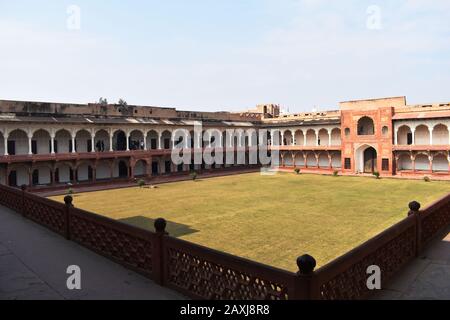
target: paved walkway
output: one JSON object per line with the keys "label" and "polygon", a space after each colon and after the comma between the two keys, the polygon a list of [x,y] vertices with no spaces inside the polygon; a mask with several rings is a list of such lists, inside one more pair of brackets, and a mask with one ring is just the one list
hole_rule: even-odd
{"label": "paved walkway", "polygon": [[414,300],[418,299],[423,300],[450,300],[450,226],[442,239],[434,243],[418,258],[413,261],[392,281],[387,285],[385,289],[375,296],[376,299],[403,299]]}
{"label": "paved walkway", "polygon": [[[183,299],[181,295],[170,290],[159,286],[153,282],[106,259],[28,220],[4,207],[0,206],[0,300],[31,299],[78,299],[89,300],[118,299],[125,300],[129,299],[144,300]],[[81,290],[67,290],[66,281],[69,276],[66,272],[68,265],[78,265],[81,269]]]}

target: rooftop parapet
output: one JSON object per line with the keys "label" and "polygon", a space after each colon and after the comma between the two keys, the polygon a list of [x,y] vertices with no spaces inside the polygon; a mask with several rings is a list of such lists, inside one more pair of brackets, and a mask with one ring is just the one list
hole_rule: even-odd
{"label": "rooftop parapet", "polygon": [[0,100],[0,114],[10,114],[20,116],[46,117],[50,116],[60,118],[65,117],[69,118],[87,116],[101,118],[140,118],[163,119],[187,119],[200,120],[205,119],[223,121],[259,121],[261,118],[261,114],[251,113],[209,112],[183,111],[177,111],[176,108],[169,108],[149,106],[125,105],[111,104],[105,105],[93,103],[87,104],[54,103],[50,102],[40,102],[20,101]]}

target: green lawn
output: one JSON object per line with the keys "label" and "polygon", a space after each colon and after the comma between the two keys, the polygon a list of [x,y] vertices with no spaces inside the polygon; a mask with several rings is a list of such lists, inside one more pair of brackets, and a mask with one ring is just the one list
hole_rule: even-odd
{"label": "green lawn", "polygon": [[[296,271],[296,257],[306,253],[313,255],[320,266],[341,255],[406,217],[410,200],[418,200],[424,207],[450,192],[450,182],[432,182],[352,177],[338,177],[282,173],[272,176],[265,176],[258,173],[160,185],[157,189],[130,188],[74,195],[74,206],[153,230],[153,219],[163,217],[170,222],[168,232],[183,239],[281,268]],[[59,202],[64,197],[54,197]]]}

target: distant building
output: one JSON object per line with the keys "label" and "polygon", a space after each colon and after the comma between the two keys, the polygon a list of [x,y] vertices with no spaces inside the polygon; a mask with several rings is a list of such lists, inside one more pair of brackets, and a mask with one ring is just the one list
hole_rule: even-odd
{"label": "distant building", "polygon": [[[193,136],[194,124],[201,121],[204,129],[213,128],[220,133],[221,140],[216,142],[216,146],[225,147],[226,129],[241,133],[235,146],[240,148],[256,146],[259,138],[251,132],[264,130],[270,133],[269,143],[272,148],[280,150],[280,167],[289,168],[299,167],[305,170],[331,172],[336,170],[346,174],[369,173],[377,172],[389,176],[448,175],[450,143],[450,104],[407,105],[405,97],[349,101],[340,103],[340,110],[280,115],[280,105],[264,104],[244,113],[179,111],[173,108],[120,105],[46,103],[15,101],[0,101],[0,183],[16,186],[27,185],[34,187],[54,187],[68,184],[88,184],[140,177],[147,178],[157,175],[178,174],[192,170],[216,170],[224,167],[249,165],[247,159],[243,165],[195,165],[188,163],[176,166],[171,160],[171,150],[175,143],[183,142],[185,149],[195,145],[207,147],[214,141]],[[188,133],[184,141],[173,141],[173,132],[177,129],[182,129]],[[281,145],[274,145],[278,139]]]}

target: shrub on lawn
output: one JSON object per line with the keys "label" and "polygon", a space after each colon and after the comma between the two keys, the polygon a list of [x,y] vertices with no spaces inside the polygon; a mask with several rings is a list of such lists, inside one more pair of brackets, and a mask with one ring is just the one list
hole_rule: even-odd
{"label": "shrub on lawn", "polygon": [[294,171],[296,174],[300,174],[301,170],[299,168],[295,168]]}
{"label": "shrub on lawn", "polygon": [[190,172],[192,173],[190,174],[193,181],[195,181],[196,180],[198,176],[197,172],[193,171],[194,172]]}
{"label": "shrub on lawn", "polygon": [[430,177],[426,176],[424,178],[425,183],[426,182],[431,182],[431,181]]}
{"label": "shrub on lawn", "polygon": [[376,179],[380,179],[380,173],[378,172],[374,172],[373,175],[374,175]]}
{"label": "shrub on lawn", "polygon": [[68,195],[72,195],[74,193],[72,188],[69,188],[67,192]]}
{"label": "shrub on lawn", "polygon": [[333,176],[336,177],[337,177],[339,172],[336,170],[334,171],[333,172]]}
{"label": "shrub on lawn", "polygon": [[142,179],[141,179],[137,181],[138,186],[141,188],[143,188],[145,185],[145,181]]}

